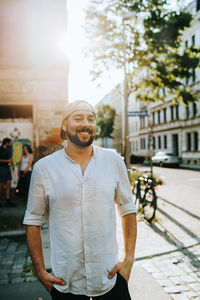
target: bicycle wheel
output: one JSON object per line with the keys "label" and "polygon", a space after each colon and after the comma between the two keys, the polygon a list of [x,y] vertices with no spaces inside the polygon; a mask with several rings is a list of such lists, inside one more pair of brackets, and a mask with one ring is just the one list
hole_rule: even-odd
{"label": "bicycle wheel", "polygon": [[156,194],[154,189],[150,188],[146,188],[143,200],[143,212],[145,219],[149,222],[151,222],[155,216],[155,214],[157,206],[157,199]]}

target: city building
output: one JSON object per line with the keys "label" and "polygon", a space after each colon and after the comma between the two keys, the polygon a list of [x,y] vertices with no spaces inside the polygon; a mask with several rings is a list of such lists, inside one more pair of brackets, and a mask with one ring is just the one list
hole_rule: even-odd
{"label": "city building", "polygon": [[[147,117],[136,118],[135,122],[139,125],[139,130],[135,132],[134,121],[130,121],[130,129],[129,134],[131,145],[131,153],[148,157],[150,153],[149,150],[149,144],[150,138],[152,139],[153,149],[153,154],[159,151],[164,151],[168,153],[173,153],[179,156],[183,164],[190,165],[200,165],[200,69],[193,70],[191,78],[185,78],[185,84],[191,86],[194,90],[198,92],[198,103],[190,103],[187,107],[183,104],[177,105],[171,100],[167,100],[164,102],[158,102],[144,106],[140,103],[140,109],[148,109],[149,121]],[[189,6],[185,9],[193,14],[193,20],[190,27],[185,30],[182,36],[182,43],[183,47],[188,47],[192,45],[196,47],[200,47],[200,36],[199,32],[200,26],[200,1],[194,0],[188,5]],[[129,102],[134,102],[130,97]]]}
{"label": "city building", "polygon": [[103,104],[104,105],[109,105],[115,109],[116,113],[116,115],[114,125],[114,130],[112,136],[114,138],[105,138],[102,140],[97,140],[95,143],[106,148],[111,148],[116,149],[118,153],[123,153],[123,119],[122,115],[123,107],[123,89],[122,84],[118,84],[115,88],[108,93],[96,106],[97,111],[98,110],[98,106]]}
{"label": "city building", "polygon": [[59,134],[60,126],[63,116],[65,106],[67,103],[68,64],[66,52],[67,15],[66,4],[66,0],[61,0],[57,1],[51,0],[22,0],[12,1],[2,0],[0,3],[1,16],[0,21],[0,143],[4,137],[10,137],[13,141],[13,159],[14,165],[17,165],[21,157],[23,143],[29,143],[33,148],[35,153],[36,148],[41,145],[47,146],[60,144]]}
{"label": "city building", "polygon": [[[133,112],[148,111],[148,116],[143,116],[139,117],[138,115],[128,117],[129,129],[129,148],[130,158],[136,157],[133,161],[141,161],[148,158],[152,155],[159,151],[164,151],[168,153],[174,153],[180,157],[183,165],[192,166],[200,166],[200,68],[192,71],[192,77],[187,79],[185,83],[198,92],[198,103],[190,103],[187,107],[183,104],[176,105],[173,101],[168,99],[164,102],[157,102],[150,104],[135,101],[134,93],[130,94],[128,111]],[[121,119],[116,121],[116,126],[113,134],[112,147],[123,153],[123,122],[124,118],[123,97],[123,84],[118,84],[118,93],[116,96],[116,87],[100,102],[109,104],[117,110],[118,117],[121,115]],[[184,31],[182,38],[182,44],[184,48],[193,45],[200,48],[200,36],[199,32],[200,24],[200,0],[194,0],[187,6],[186,11],[190,11],[193,15],[193,20],[190,27]],[[150,152],[150,142],[153,148]],[[116,146],[120,143],[120,147]]]}

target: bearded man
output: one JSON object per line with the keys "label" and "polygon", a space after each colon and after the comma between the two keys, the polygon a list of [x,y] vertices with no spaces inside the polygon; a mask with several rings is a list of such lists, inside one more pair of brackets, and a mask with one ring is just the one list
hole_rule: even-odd
{"label": "bearded man", "polygon": [[[27,227],[27,239],[29,251],[39,279],[51,294],[53,300],[66,299],[118,299],[125,300],[131,299],[128,289],[128,282],[134,258],[136,235],[136,210],[133,200],[131,189],[124,162],[120,155],[111,151],[92,145],[96,132],[96,117],[94,108],[88,102],[80,100],[67,105],[66,116],[62,123],[61,130],[61,138],[67,141],[67,146],[63,149],[43,158],[36,163],[33,170],[29,192],[28,204],[24,220]],[[48,273],[45,269],[42,247],[41,229],[46,213],[48,216],[49,226],[52,273]],[[116,206],[122,219],[125,254],[124,259],[119,262],[117,254],[116,227]]]}

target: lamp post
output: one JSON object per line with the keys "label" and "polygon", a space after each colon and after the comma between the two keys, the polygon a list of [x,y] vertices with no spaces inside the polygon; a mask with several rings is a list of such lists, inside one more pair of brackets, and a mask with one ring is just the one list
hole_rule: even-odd
{"label": "lamp post", "polygon": [[123,28],[123,55],[124,61],[123,59],[124,67],[124,114],[123,133],[123,148],[124,152],[125,162],[127,169],[129,169],[130,165],[129,148],[128,150],[129,138],[128,118],[127,114],[128,110],[128,89],[127,70],[126,50],[125,25],[125,21],[128,20],[132,19],[135,17],[135,13],[130,13],[126,15],[125,14],[122,18]]}

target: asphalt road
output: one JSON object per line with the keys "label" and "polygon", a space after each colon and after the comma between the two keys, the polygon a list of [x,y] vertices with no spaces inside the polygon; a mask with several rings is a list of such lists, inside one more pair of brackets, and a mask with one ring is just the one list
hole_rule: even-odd
{"label": "asphalt road", "polygon": [[182,169],[154,167],[153,169],[154,173],[157,177],[163,177],[164,181],[163,185],[157,187],[158,203],[158,209],[157,209],[155,222],[149,225],[148,223],[144,221],[142,216],[138,216],[138,236],[136,250],[136,258],[161,252],[171,251],[177,247],[182,247],[195,244],[200,241],[200,236],[199,232],[200,224],[200,207],[199,202],[200,180],[200,171],[195,171]]}

